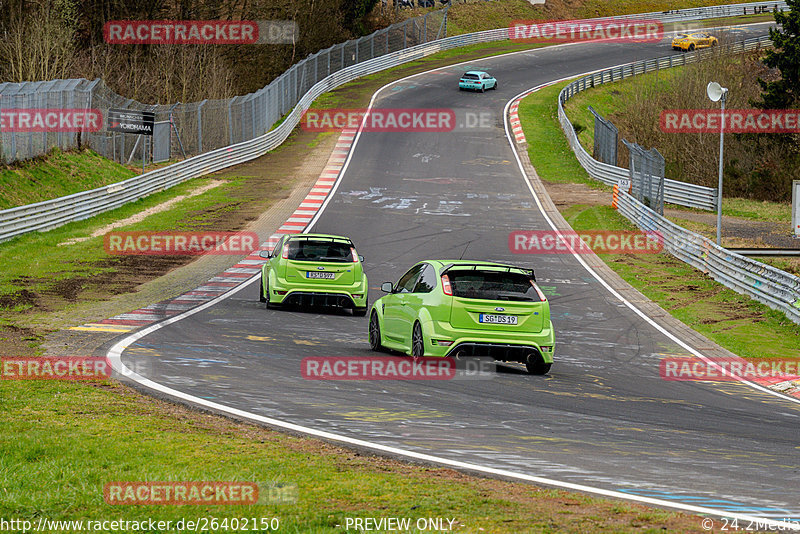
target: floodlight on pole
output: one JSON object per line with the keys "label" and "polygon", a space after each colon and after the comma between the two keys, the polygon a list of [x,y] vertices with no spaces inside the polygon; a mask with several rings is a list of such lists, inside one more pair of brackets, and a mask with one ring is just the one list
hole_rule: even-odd
{"label": "floodlight on pole", "polygon": [[719,153],[718,184],[717,213],[717,230],[716,239],[717,245],[721,245],[722,215],[723,168],[724,131],[725,125],[725,105],[727,97],[728,89],[723,87],[718,82],[710,82],[707,86],[707,95],[712,102],[721,101],[721,107],[720,146]]}

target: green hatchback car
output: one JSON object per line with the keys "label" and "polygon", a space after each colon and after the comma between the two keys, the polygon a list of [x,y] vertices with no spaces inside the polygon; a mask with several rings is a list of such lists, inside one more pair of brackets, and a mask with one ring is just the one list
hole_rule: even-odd
{"label": "green hatchback car", "polygon": [[546,374],[551,368],[554,352],[554,331],[547,299],[535,282],[534,271],[509,265],[461,260],[426,260],[415,265],[401,277],[397,284],[385,282],[380,289],[388,294],[373,303],[369,324],[369,341],[372,349],[378,351],[386,348],[400,351],[413,356],[491,357],[496,360],[522,362],[530,374]]}
{"label": "green hatchback car", "polygon": [[351,309],[354,315],[365,316],[368,308],[368,281],[363,269],[363,257],[359,257],[352,242],[348,237],[324,234],[289,234],[282,237],[271,252],[263,251],[261,255],[269,260],[262,266],[260,293],[260,299],[269,309],[289,304],[312,306],[328,306]]}

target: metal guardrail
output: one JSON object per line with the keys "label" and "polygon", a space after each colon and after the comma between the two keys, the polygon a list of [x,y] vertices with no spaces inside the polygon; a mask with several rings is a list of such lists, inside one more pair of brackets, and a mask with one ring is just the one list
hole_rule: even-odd
{"label": "metal guardrail", "polygon": [[[560,123],[571,148],[581,164],[591,177],[609,185],[614,185],[622,178],[629,178],[629,170],[595,160],[582,146],[572,125],[565,113],[563,105],[576,94],[590,88],[650,72],[697,62],[717,52],[713,49],[704,49],[684,54],[640,61],[608,69],[585,76],[574,81],[563,88],[558,97],[558,115]],[[717,189],[674,180],[666,179],[664,189],[665,201],[674,204],[713,211],[716,207],[717,199]],[[718,47],[733,53],[755,49],[771,42],[767,36]]]}
{"label": "metal guardrail", "polygon": [[745,257],[717,245],[713,241],[679,226],[648,208],[626,192],[619,192],[617,200],[618,211],[643,230],[660,232],[663,238],[665,249],[678,258],[707,274],[722,284],[741,294],[747,295],[765,304],[771,308],[782,312],[794,322],[800,324],[800,278],[763,263]]}
{"label": "metal guardrail", "polygon": [[[0,242],[29,232],[46,230],[71,222],[83,220],[194,178],[257,158],[280,145],[299,123],[303,113],[320,95],[357,78],[424,57],[437,52],[474,44],[504,40],[508,39],[508,27],[444,38],[386,54],[349,66],[332,73],[310,87],[279,126],[263,135],[192,157],[183,161],[121,182],[59,198],[0,211]],[[647,14],[653,18],[666,21],[704,19],[722,16],[718,6],[713,8],[695,8],[678,12]],[[736,4],[728,8],[781,7],[783,2],[757,2],[745,4]],[[559,102],[560,117],[563,112]],[[642,17],[636,15],[627,18]]]}
{"label": "metal guardrail", "polygon": [[762,13],[789,8],[785,1],[767,1],[702,7],[627,15],[608,17],[604,19],[656,19],[664,23],[727,17]]}

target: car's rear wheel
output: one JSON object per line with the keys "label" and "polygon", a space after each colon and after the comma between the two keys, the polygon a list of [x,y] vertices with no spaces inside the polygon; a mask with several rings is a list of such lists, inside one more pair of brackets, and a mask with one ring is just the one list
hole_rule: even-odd
{"label": "car's rear wheel", "polygon": [[425,349],[424,344],[424,339],[422,331],[421,326],[419,322],[415,322],[412,332],[412,339],[411,356],[416,359],[424,356]]}
{"label": "car's rear wheel", "polygon": [[485,92],[485,87],[482,83],[480,87],[480,92],[483,93]]}
{"label": "car's rear wheel", "polygon": [[261,303],[266,302],[266,298],[264,294],[263,273],[260,280],[259,293],[259,299]]}
{"label": "car's rear wheel", "polygon": [[695,50],[695,46],[694,44],[690,44],[688,48],[689,53],[690,52]]}
{"label": "car's rear wheel", "polygon": [[717,41],[712,41],[710,46],[713,47],[717,46]]}
{"label": "car's rear wheel", "polygon": [[549,372],[552,364],[550,363],[545,363],[541,355],[535,352],[528,355],[525,363],[527,372],[532,375],[543,375]]}
{"label": "car's rear wheel", "polygon": [[269,309],[274,309],[278,308],[278,305],[270,302],[270,292],[268,284],[267,283],[265,294],[266,296],[264,300],[266,303],[266,308]]}
{"label": "car's rear wheel", "polygon": [[369,307],[368,300],[364,307],[355,307],[351,310],[354,316],[362,317],[366,316]]}
{"label": "car's rear wheel", "polygon": [[373,312],[370,319],[369,330],[369,340],[370,346],[373,351],[380,351],[383,349],[381,341],[381,333],[379,320],[377,314],[377,312]]}

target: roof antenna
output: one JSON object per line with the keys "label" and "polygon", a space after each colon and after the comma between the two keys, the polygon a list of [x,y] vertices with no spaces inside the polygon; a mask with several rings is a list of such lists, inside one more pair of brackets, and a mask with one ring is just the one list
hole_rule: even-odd
{"label": "roof antenna", "polygon": [[460,260],[462,260],[468,248],[471,243],[471,239],[470,241],[468,241],[463,252],[462,253],[459,259]]}

